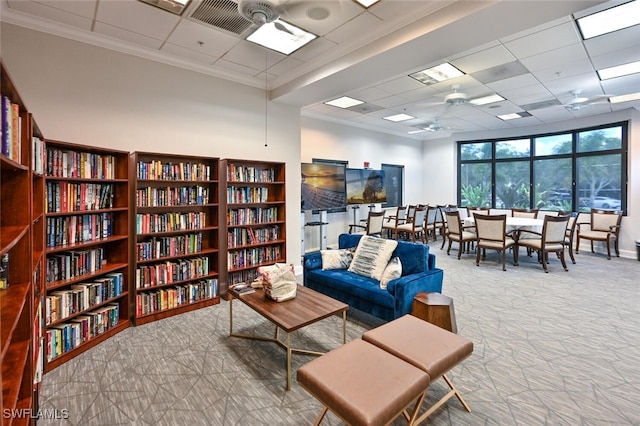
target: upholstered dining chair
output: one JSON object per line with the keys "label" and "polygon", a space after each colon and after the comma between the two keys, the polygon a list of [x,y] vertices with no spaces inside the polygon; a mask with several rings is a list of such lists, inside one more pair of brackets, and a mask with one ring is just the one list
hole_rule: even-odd
{"label": "upholstered dining chair", "polygon": [[432,235],[435,242],[437,240],[437,230],[442,229],[441,222],[437,223],[438,219],[439,208],[435,206],[426,205],[427,210],[425,228],[425,239],[427,243]]}
{"label": "upholstered dining chair", "polygon": [[415,207],[414,215],[411,221],[397,226],[395,235],[394,236],[397,240],[401,234],[406,235],[407,238],[411,237],[411,240],[415,242],[419,238],[423,242],[425,242],[424,227],[427,211],[427,207]]}
{"label": "upholstered dining chair", "polygon": [[565,244],[568,248],[569,253],[572,263],[574,264],[576,263],[573,250],[575,232],[577,223],[577,217],[573,216],[570,216],[565,233]]}
{"label": "upholstered dining chair", "polygon": [[387,236],[391,236],[395,235],[396,229],[397,226],[406,222],[407,208],[406,206],[398,206],[395,214],[385,217],[383,226],[383,230],[387,231]]}
{"label": "upholstered dining chair", "polygon": [[454,241],[459,243],[458,259],[460,259],[462,254],[466,249],[470,242],[476,241],[477,233],[469,231],[464,228],[458,211],[445,211],[445,216],[448,226],[447,237],[449,241],[447,251],[447,255],[449,255]]}
{"label": "upholstered dining chair", "polygon": [[376,212],[370,210],[366,224],[367,225],[354,224],[350,224],[349,234],[353,234],[352,233],[369,235],[374,236],[382,236],[383,225],[385,219],[385,215],[384,211]]}
{"label": "upholstered dining chair", "polygon": [[590,212],[590,222],[587,223],[577,222],[576,245],[576,254],[579,254],[580,239],[586,239],[591,241],[591,251],[594,252],[594,241],[600,241],[605,242],[607,250],[607,259],[611,259],[611,251],[610,246],[613,241],[616,256],[619,257],[619,234],[622,216],[622,212],[617,211],[592,208]]}
{"label": "upholstered dining chair", "polygon": [[417,205],[408,205],[407,210],[406,219],[406,223],[413,221],[414,216]]}
{"label": "upholstered dining chair", "polygon": [[538,214],[538,209],[529,209],[515,208],[510,209],[512,213],[512,217],[517,217],[530,218],[534,219],[537,218]]}
{"label": "upholstered dining chair", "polygon": [[521,235],[528,234],[532,234],[540,238],[519,238],[517,245],[525,247],[538,252],[538,259],[542,264],[545,273],[548,273],[548,253],[553,252],[557,254],[565,271],[568,271],[565,260],[564,254],[566,247],[566,233],[568,226],[570,216],[566,215],[560,216],[545,216],[542,231],[538,232],[530,230],[520,230]]}
{"label": "upholstered dining chair", "polygon": [[[502,253],[502,261],[503,271],[506,271],[506,250],[515,245],[515,240],[506,234],[506,214],[498,215],[486,215],[474,213],[474,219],[477,237],[476,242],[476,265],[479,266],[482,251],[482,258],[485,258],[487,249],[495,250]],[[518,250],[513,249],[514,266],[518,264]]]}

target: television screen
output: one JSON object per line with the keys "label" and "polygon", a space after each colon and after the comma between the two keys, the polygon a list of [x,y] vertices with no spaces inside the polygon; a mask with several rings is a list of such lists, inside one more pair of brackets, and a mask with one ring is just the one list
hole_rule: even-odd
{"label": "television screen", "polygon": [[385,174],[383,170],[358,169],[346,169],[346,176],[347,204],[367,204],[382,203],[386,202],[385,178]]}
{"label": "television screen", "polygon": [[302,163],[301,168],[301,210],[327,210],[346,207],[345,172],[345,166],[341,165],[336,165],[316,163]]}

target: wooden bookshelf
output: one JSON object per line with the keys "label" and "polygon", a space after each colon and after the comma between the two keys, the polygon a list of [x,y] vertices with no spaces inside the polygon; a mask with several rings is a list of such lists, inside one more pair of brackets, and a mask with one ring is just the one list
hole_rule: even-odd
{"label": "wooden bookshelf", "polygon": [[221,217],[221,226],[224,230],[224,238],[221,238],[222,250],[227,255],[222,266],[221,291],[225,296],[228,285],[240,282],[249,282],[254,280],[259,266],[286,261],[286,226],[285,163],[232,159],[224,159],[220,165],[220,173],[224,180],[221,190],[220,198],[224,203],[225,217]]}
{"label": "wooden bookshelf", "polygon": [[[0,248],[1,274],[8,286],[0,291],[0,376],[2,383],[2,396],[0,409],[3,414],[6,410],[37,409],[37,402],[34,397],[34,355],[32,342],[34,317],[35,286],[33,272],[38,261],[32,250],[33,241],[38,231],[34,229],[32,217],[32,195],[33,187],[30,151],[30,143],[35,125],[4,66],[0,63],[0,92],[2,100],[2,150],[0,154]],[[3,417],[2,424],[28,424],[33,422],[29,419],[7,418]]]}
{"label": "wooden bookshelf", "polygon": [[132,254],[131,273],[135,289],[132,299],[133,317],[136,325],[143,324],[220,303],[218,287],[219,277],[219,182],[218,178],[219,158],[140,152],[133,152],[131,156],[131,205],[135,207],[131,230],[132,239],[131,250]]}
{"label": "wooden bookshelf", "polygon": [[42,273],[44,282],[44,297],[42,302],[45,342],[45,371],[49,371],[130,326],[130,303],[129,235],[130,225],[129,188],[129,153],[46,139],[42,206],[44,213],[43,235],[44,261]]}

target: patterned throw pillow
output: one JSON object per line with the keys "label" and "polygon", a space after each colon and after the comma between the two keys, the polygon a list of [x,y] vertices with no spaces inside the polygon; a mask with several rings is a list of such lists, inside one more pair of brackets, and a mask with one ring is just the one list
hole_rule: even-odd
{"label": "patterned throw pillow", "polygon": [[386,289],[389,282],[393,280],[401,277],[402,273],[402,265],[399,257],[395,256],[390,260],[385,269],[380,280],[380,286],[382,289]]}
{"label": "patterned throw pillow", "polygon": [[342,249],[338,250],[321,250],[322,266],[322,270],[341,269],[347,269],[351,263],[353,258],[353,251],[346,249]]}
{"label": "patterned throw pillow", "polygon": [[381,238],[368,236],[365,235],[361,238],[356,250],[353,260],[348,269],[351,272],[364,276],[380,280],[383,272],[386,267],[393,252],[396,248],[398,243],[394,240],[389,240]]}

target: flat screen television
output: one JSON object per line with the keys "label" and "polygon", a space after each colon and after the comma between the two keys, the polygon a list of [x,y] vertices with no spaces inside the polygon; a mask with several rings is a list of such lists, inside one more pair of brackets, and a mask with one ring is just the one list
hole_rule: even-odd
{"label": "flat screen television", "polygon": [[327,210],[342,209],[346,208],[345,166],[319,163],[302,163],[301,168],[301,210]]}
{"label": "flat screen television", "polygon": [[385,173],[383,170],[361,169],[347,169],[346,170],[346,180],[347,204],[366,204],[385,203],[387,198],[385,187]]}

